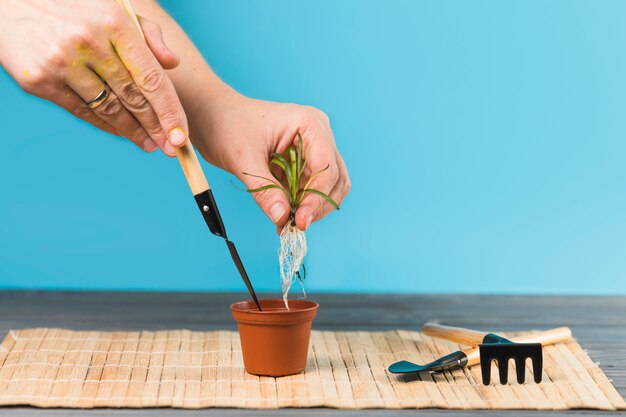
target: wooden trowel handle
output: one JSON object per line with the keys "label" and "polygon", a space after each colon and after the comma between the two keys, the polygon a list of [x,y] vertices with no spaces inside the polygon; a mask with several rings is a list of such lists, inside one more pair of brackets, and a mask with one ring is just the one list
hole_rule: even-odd
{"label": "wooden trowel handle", "polygon": [[477,346],[483,342],[483,338],[487,333],[485,332],[474,330],[457,327],[443,325],[435,323],[425,323],[422,328],[422,333],[429,336],[448,340],[469,346]]}
{"label": "wooden trowel handle", "polygon": [[[555,344],[568,340],[572,337],[572,331],[567,327],[560,327],[541,332],[533,333],[512,338],[510,340],[517,343],[540,343],[544,346]],[[466,366],[471,366],[480,363],[480,356],[479,347],[474,348],[462,351],[466,354],[468,361]]]}
{"label": "wooden trowel handle", "polygon": [[[446,339],[461,344],[475,347],[482,343],[485,336],[488,332],[481,331],[432,323],[426,323],[422,328],[422,332],[428,336]],[[532,343],[553,344],[567,339],[571,337],[571,330],[566,327],[561,327],[546,331],[513,338],[512,341],[520,343]]]}
{"label": "wooden trowel handle", "polygon": [[[178,159],[183,170],[188,183],[194,196],[210,189],[210,188],[194,149],[189,139],[187,139],[183,147],[175,148]],[[130,0],[120,0],[121,4],[124,8],[129,17],[133,21],[141,36],[146,40]]]}
{"label": "wooden trowel handle", "polygon": [[210,187],[202,169],[195,151],[189,139],[188,139],[183,146],[179,148],[175,148],[178,159],[193,194],[197,195],[210,189]]}

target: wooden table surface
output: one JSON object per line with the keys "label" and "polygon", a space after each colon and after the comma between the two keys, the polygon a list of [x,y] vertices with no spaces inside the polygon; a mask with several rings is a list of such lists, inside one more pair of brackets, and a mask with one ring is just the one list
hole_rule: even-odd
{"label": "wooden table surface", "polygon": [[[563,326],[571,327],[575,336],[594,360],[599,362],[622,396],[626,396],[626,297],[557,296],[446,295],[315,294],[308,297],[322,304],[313,327],[322,330],[358,330],[418,329],[426,321],[437,320],[448,324],[495,331],[541,329]],[[79,330],[133,330],[180,329],[203,330],[236,328],[228,306],[231,302],[245,299],[241,293],[89,292],[0,291],[0,335],[3,339],[8,330],[33,327],[60,327]],[[477,415],[482,412],[439,410],[382,410],[348,411],[328,409],[241,410],[229,409],[182,410],[176,409],[102,409],[88,410],[40,409],[25,407],[0,407],[0,416],[24,417],[99,416],[220,416],[265,416],[269,415],[311,417],[345,416],[454,415],[460,416]],[[494,412],[490,414],[529,415],[535,416],[556,415],[620,414],[580,410],[564,412]]]}

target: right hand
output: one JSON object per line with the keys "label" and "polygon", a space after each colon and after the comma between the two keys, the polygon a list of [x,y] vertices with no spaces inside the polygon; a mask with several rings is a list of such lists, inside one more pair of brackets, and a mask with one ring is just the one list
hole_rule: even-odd
{"label": "right hand", "polygon": [[[272,179],[269,164],[272,152],[283,153],[290,145],[298,146],[297,133],[302,135],[307,162],[303,175],[308,179],[314,173],[321,170],[327,171],[310,182],[311,187],[328,195],[339,205],[350,191],[351,183],[345,162],[336,145],[328,116],[317,108],[289,103],[280,103],[251,99],[233,92],[222,99],[227,104],[217,107],[208,105],[203,108],[207,113],[193,120],[208,121],[194,137],[194,144],[203,157],[210,163],[236,175],[249,188],[256,188],[269,184],[267,180],[245,175],[244,171]],[[291,210],[289,202],[283,193],[275,188],[252,194],[258,205],[277,227],[278,234],[289,220]],[[315,221],[321,220],[335,208],[319,196],[306,193],[295,214],[295,221],[298,228],[304,232]]]}
{"label": "right hand", "polygon": [[[178,66],[178,57],[165,46],[159,26],[148,20],[139,18],[146,39],[144,40],[122,6],[113,0],[0,0],[0,63],[26,92],[54,102],[76,116],[112,134],[124,136],[149,153],[158,147],[169,156],[175,156],[175,147],[181,146],[188,137],[187,119],[172,82],[164,70]],[[98,107],[90,109],[84,105],[103,90],[105,83],[110,87],[109,95]]]}

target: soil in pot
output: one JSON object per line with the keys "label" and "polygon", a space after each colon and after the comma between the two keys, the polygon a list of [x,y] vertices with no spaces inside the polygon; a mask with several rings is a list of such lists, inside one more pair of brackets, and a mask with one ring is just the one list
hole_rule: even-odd
{"label": "soil in pot", "polygon": [[247,372],[255,375],[272,376],[280,376],[296,374],[305,371],[312,322],[317,312],[318,304],[307,300],[290,300],[288,310],[281,299],[260,300],[262,311],[259,311],[253,301],[238,302],[231,305],[232,314],[238,325],[245,368]]}

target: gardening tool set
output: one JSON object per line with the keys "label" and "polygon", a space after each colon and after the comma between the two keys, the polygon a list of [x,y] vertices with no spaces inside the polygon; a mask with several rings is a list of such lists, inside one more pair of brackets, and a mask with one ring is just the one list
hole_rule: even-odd
{"label": "gardening tool set", "polygon": [[510,340],[492,333],[488,333],[474,330],[431,323],[426,323],[422,329],[423,333],[430,336],[448,340],[472,347],[466,350],[453,352],[430,363],[421,365],[406,361],[396,362],[389,367],[390,372],[399,374],[410,373],[435,373],[467,367],[480,363],[483,385],[489,385],[491,381],[491,363],[495,360],[498,364],[500,383],[506,385],[508,378],[508,368],[510,359],[514,359],[518,383],[522,384],[525,380],[525,363],[527,358],[531,358],[533,376],[536,383],[541,383],[543,365],[542,346],[558,343],[571,338],[571,330],[566,327],[557,328],[514,338]]}

